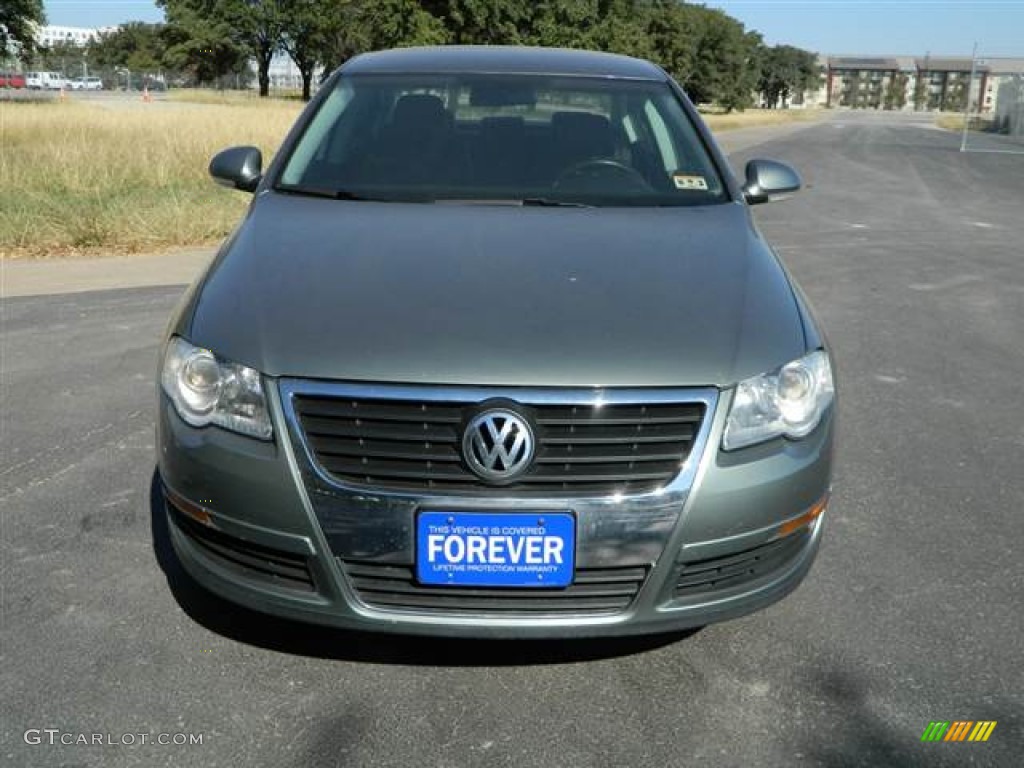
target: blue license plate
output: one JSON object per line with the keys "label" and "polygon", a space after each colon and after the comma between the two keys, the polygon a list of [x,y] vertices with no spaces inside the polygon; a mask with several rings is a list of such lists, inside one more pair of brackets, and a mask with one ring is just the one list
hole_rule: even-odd
{"label": "blue license plate", "polygon": [[417,520],[417,578],[422,584],[489,587],[566,587],[572,582],[575,562],[575,520],[572,514],[561,512],[516,513],[512,514],[426,511],[419,514]]}

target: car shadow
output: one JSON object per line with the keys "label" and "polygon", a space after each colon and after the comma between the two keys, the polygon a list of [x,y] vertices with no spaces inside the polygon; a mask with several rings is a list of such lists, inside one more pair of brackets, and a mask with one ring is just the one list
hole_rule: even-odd
{"label": "car shadow", "polygon": [[258,612],[225,600],[201,586],[185,571],[171,545],[158,471],[154,470],[151,481],[150,498],[152,545],[157,562],[177,603],[190,618],[205,628],[227,638],[258,647],[290,654],[336,660],[399,665],[462,667],[560,664],[628,656],[667,646],[695,635],[698,629],[640,637],[602,639],[584,638],[561,640],[516,640],[437,638],[351,631],[303,623]]}

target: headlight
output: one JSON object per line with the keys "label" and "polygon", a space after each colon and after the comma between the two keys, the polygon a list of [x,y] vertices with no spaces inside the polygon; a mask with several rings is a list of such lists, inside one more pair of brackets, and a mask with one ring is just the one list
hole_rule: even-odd
{"label": "headlight", "polygon": [[750,378],[739,383],[732,403],[723,438],[723,449],[734,450],[781,436],[796,438],[807,436],[819,424],[823,414],[834,398],[834,388],[831,368],[827,354],[821,349],[788,364],[775,371]]}
{"label": "headlight", "polygon": [[255,369],[217,359],[212,352],[192,345],[177,336],[168,343],[161,374],[162,388],[173,403],[177,412],[188,424],[199,427],[214,424],[239,433],[266,440],[272,437],[272,428],[259,374]]}

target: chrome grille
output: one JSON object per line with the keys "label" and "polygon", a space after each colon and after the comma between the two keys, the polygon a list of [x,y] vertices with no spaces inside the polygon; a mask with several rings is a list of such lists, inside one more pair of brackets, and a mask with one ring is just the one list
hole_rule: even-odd
{"label": "chrome grille", "polygon": [[[508,399],[481,402],[376,398],[300,392],[293,395],[292,405],[304,439],[317,463],[328,474],[345,484],[387,491],[473,492],[491,488],[468,469],[460,450],[463,429],[468,420],[491,402],[508,407]],[[665,485],[678,474],[691,449],[705,413],[704,402],[681,402],[576,404],[514,404],[515,409],[532,422],[538,444],[535,459],[530,469],[513,484],[501,486],[503,495],[536,496],[649,492]]]}
{"label": "chrome grille", "polygon": [[419,585],[412,567],[362,562],[341,561],[345,572],[362,602],[370,606],[385,609],[408,609],[425,611],[519,614],[595,613],[600,614],[617,613],[626,609],[642,587],[647,571],[644,566],[595,569],[578,569],[570,586],[561,589],[440,587]]}

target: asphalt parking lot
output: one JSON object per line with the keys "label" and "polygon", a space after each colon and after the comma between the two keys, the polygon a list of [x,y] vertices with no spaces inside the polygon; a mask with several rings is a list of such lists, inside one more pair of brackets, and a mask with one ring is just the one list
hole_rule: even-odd
{"label": "asphalt parking lot", "polygon": [[[853,766],[1016,765],[1024,749],[1024,617],[1024,417],[1024,155],[958,153],[959,139],[916,118],[841,114],[826,122],[734,154],[734,165],[755,154],[789,161],[801,170],[808,188],[788,202],[757,208],[757,218],[814,304],[835,348],[841,389],[839,461],[823,549],[806,583],[769,610],[692,634],[629,642],[499,643],[364,636],[297,625],[228,606],[189,583],[169,551],[164,526],[153,512],[153,409],[156,342],[183,287],[154,287],[4,299],[0,326],[0,691],[0,763],[12,766],[318,766],[322,765]],[[994,720],[999,723],[985,744],[919,742],[932,720]],[[58,745],[25,743],[29,729],[136,739],[134,744]],[[201,734],[199,745],[141,744],[138,734]]]}

